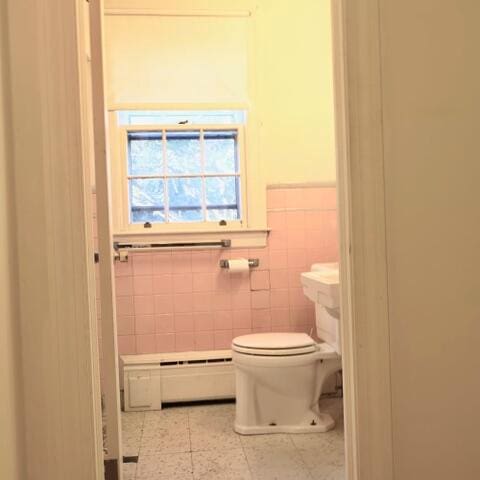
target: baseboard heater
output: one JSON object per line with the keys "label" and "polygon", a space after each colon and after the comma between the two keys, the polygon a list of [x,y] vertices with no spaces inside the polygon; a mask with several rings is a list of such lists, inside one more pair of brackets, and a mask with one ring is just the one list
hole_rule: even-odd
{"label": "baseboard heater", "polygon": [[121,378],[123,382],[125,411],[137,411],[160,410],[163,403],[185,402],[207,400],[230,399],[235,397],[235,380],[231,349],[219,351],[189,352],[162,354],[134,355],[124,355],[120,357],[121,363]]}

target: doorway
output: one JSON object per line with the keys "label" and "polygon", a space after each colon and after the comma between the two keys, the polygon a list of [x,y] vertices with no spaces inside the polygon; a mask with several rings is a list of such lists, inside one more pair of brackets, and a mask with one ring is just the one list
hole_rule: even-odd
{"label": "doorway", "polygon": [[[279,152],[273,140],[279,134],[278,127],[263,129],[264,140],[258,135],[261,115],[267,111],[273,119],[275,95],[259,101],[262,89],[252,79],[266,57],[255,51],[262,20],[280,41],[283,28],[275,23],[286,22],[288,8],[273,12],[214,10],[210,15],[202,11],[148,11],[106,8],[105,17],[98,11],[97,29],[104,28],[107,59],[98,58],[92,49],[93,66],[103,72],[102,62],[110,79],[123,71],[113,82],[115,90],[96,79],[98,100],[108,99],[108,140],[105,132],[104,141],[108,145],[111,166],[123,160],[131,171],[97,165],[97,198],[100,193],[103,202],[103,238],[105,240],[100,258],[111,255],[112,240],[116,241],[116,258],[123,261],[105,270],[108,279],[105,283],[107,304],[114,300],[118,311],[101,311],[109,333],[102,334],[110,343],[103,350],[108,352],[111,372],[103,377],[111,380],[107,418],[113,419],[113,431],[118,427],[116,415],[108,415],[108,411],[118,410],[118,385],[127,379],[122,370],[119,378],[116,363],[117,347],[110,342],[118,329],[119,354],[126,363],[129,356],[228,349],[233,336],[279,330],[314,333],[314,307],[303,297],[300,274],[313,264],[338,261],[337,211],[335,180],[321,180],[334,174],[333,78],[322,77],[329,102],[318,101],[318,108],[306,109],[308,116],[327,110],[329,126],[320,140],[309,133],[313,122],[294,118],[291,130],[309,144],[311,150],[329,156],[330,162],[322,162],[312,179],[312,155],[308,146],[298,153],[305,162],[283,167],[283,173],[276,167],[272,180],[262,182],[258,165],[261,152],[255,150],[259,140],[270,147],[272,157]],[[174,456],[173,470],[186,468],[185,475],[203,476],[202,469],[218,463],[213,457],[205,461],[204,452],[215,452],[224,443],[231,443],[231,460],[244,475],[278,475],[278,470],[289,470],[291,475],[344,477],[341,402],[334,400],[341,393],[341,378],[336,374],[325,389],[322,406],[333,411],[338,429],[312,438],[290,435],[263,436],[261,442],[246,440],[231,431],[234,408],[231,405],[191,406],[184,409],[123,413],[123,456],[127,460],[123,473],[127,478],[146,478],[167,470]],[[136,82],[121,86],[122,81],[128,81],[123,65],[123,58],[133,58],[125,49],[128,44],[135,50],[135,38],[146,52],[145,45],[155,45],[151,38],[140,39],[143,31],[153,36],[164,30],[183,32],[183,38],[197,32],[189,47],[209,44],[195,53],[207,65],[210,59],[201,57],[220,43],[226,25],[232,39],[224,58],[245,58],[244,72],[234,63],[211,78],[233,69],[233,75],[219,84],[235,85],[233,104],[230,98],[199,111],[198,104],[207,105],[208,92],[201,91],[201,101],[190,98],[188,102],[148,98],[150,92],[127,93],[132,95],[147,95],[131,102],[122,97],[126,92],[133,92]],[[134,152],[148,142],[151,147],[164,143],[163,162],[186,164],[181,156],[187,142],[190,156],[192,145],[198,142],[202,162],[208,162],[206,151],[223,147],[228,140],[239,155],[235,160],[239,166],[236,183],[240,184],[235,202],[218,196],[209,203],[209,172],[186,171],[192,185],[197,180],[204,185],[206,202],[198,208],[183,204],[171,192],[185,179],[163,167],[168,174],[135,170],[142,167],[142,152]],[[234,243],[230,253],[185,247],[185,244],[201,245],[207,234],[202,230],[181,232],[174,223],[179,218],[190,221],[203,210],[208,221],[210,215],[221,214],[223,223],[227,210],[229,223],[249,226],[245,232],[228,232]],[[257,270],[241,279],[212,272],[219,262],[243,256],[257,262]],[[142,78],[157,74],[151,74],[152,59],[146,54],[146,66],[139,55],[134,71],[145,72]],[[180,251],[155,242],[155,228],[164,230],[163,237],[170,239],[169,245],[182,243]],[[156,186],[161,185],[169,210],[154,202]],[[151,249],[132,251],[133,239],[147,239]],[[277,444],[278,454],[267,461],[261,460],[266,447]],[[184,64],[175,57],[175,65],[189,77],[190,61]],[[102,109],[97,112],[96,135],[102,135]],[[217,465],[219,478],[227,474],[232,465]],[[300,11],[297,28],[307,21],[307,12]],[[331,29],[329,8],[325,8],[323,22]],[[328,452],[318,463],[315,452],[319,447]],[[331,64],[331,39],[323,46]],[[126,197],[120,193],[126,175],[129,189]],[[189,88],[176,86],[175,95],[185,95]],[[121,433],[112,435],[121,452]],[[308,45],[308,36],[299,40],[298,48]],[[131,407],[126,410],[157,410],[158,408]],[[218,178],[228,178],[228,171],[217,171]],[[285,102],[283,116],[289,118],[289,104]],[[299,181],[282,183],[281,178],[298,178]],[[108,292],[115,277],[116,294]],[[304,97],[290,100],[292,109]],[[242,103],[242,98],[251,95],[254,101]],[[230,113],[234,123],[229,124],[224,115]],[[140,233],[134,222],[148,229]],[[273,13],[276,19],[268,22],[264,19]],[[245,82],[235,82],[235,77],[245,77]],[[248,223],[239,212],[248,212]],[[171,221],[170,225],[156,225],[157,222]],[[177,196],[186,196],[181,186]],[[205,290],[205,281],[214,283]],[[294,60],[295,47],[288,58]],[[219,111],[223,117],[220,121],[215,117]],[[220,445],[207,439],[218,438]],[[156,44],[165,44],[168,36]]]}

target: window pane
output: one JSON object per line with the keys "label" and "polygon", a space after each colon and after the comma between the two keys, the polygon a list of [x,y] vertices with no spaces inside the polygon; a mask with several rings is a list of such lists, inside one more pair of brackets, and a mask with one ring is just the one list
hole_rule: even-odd
{"label": "window pane", "polygon": [[168,182],[169,214],[169,221],[175,222],[190,221],[203,221],[201,203],[202,205],[202,182],[200,178],[170,178]]}
{"label": "window pane", "polygon": [[131,222],[164,222],[164,181],[161,179],[131,179],[129,182]]}
{"label": "window pane", "polygon": [[167,132],[167,168],[168,174],[196,174],[201,172],[200,136],[200,131],[193,131],[183,132],[180,131],[176,132]]}
{"label": "window pane", "polygon": [[194,222],[203,221],[203,213],[201,209],[169,209],[169,222]]}
{"label": "window pane", "polygon": [[205,179],[206,185],[206,205],[212,207],[216,207],[237,206],[240,198],[239,185],[238,177],[232,176],[226,177],[210,177]]}
{"label": "window pane", "polygon": [[205,145],[205,169],[207,173],[236,173],[238,169],[237,160],[236,144],[237,140],[235,131],[221,131],[216,132],[210,131],[204,133]]}
{"label": "window pane", "polygon": [[230,209],[207,209],[207,221],[233,220],[239,220],[239,212],[237,208]]}
{"label": "window pane", "polygon": [[161,132],[129,132],[128,137],[129,152],[128,159],[128,165],[129,175],[152,175],[161,174],[163,170],[162,137]]}
{"label": "window pane", "polygon": [[165,213],[163,209],[157,209],[153,207],[136,207],[132,208],[131,215],[131,223],[143,223],[147,222],[154,223],[161,223],[165,221]]}

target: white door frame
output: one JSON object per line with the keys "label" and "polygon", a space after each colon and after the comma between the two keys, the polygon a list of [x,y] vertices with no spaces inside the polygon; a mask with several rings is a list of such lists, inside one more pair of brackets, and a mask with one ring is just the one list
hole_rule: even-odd
{"label": "white door frame", "polygon": [[96,197],[98,236],[98,247],[100,256],[99,269],[101,314],[102,384],[105,411],[106,443],[107,452],[104,458],[113,462],[112,468],[116,467],[118,479],[122,480],[122,440],[120,404],[120,394],[117,337],[116,316],[113,239],[111,231],[111,196],[109,182],[109,172],[106,107],[104,85],[103,42],[103,0],[89,0],[89,9],[91,49],[91,68],[87,75],[91,75],[92,87],[92,108],[93,126],[92,139],[94,144]]}
{"label": "white door frame", "polygon": [[72,480],[101,479],[103,475],[102,433],[95,296],[92,219],[87,154],[86,125],[81,55],[85,53],[82,25],[82,0],[7,0],[11,98],[11,129],[13,138],[15,190],[15,211],[17,244],[22,358],[26,470],[26,480]]}
{"label": "white door frame", "polygon": [[[27,439],[28,479],[102,480],[101,426],[100,422],[97,337],[95,317],[89,177],[85,170],[87,164],[84,140],[85,119],[82,110],[82,71],[79,60],[81,0],[8,0],[10,35],[11,74],[15,161],[19,285]],[[343,350],[345,381],[348,480],[393,480],[389,335],[387,296],[380,57],[379,0],[332,0],[335,28],[337,134],[343,299]]]}
{"label": "white door frame", "polygon": [[337,151],[342,299],[342,339],[345,400],[346,460],[347,480],[393,480],[393,464],[389,333],[384,185],[384,168],[379,0],[332,0]]}

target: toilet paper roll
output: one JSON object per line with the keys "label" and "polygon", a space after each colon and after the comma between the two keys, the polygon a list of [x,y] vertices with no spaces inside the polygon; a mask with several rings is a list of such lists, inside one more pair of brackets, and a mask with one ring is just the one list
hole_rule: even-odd
{"label": "toilet paper roll", "polygon": [[249,270],[249,262],[247,259],[241,258],[239,259],[232,259],[228,261],[228,268],[231,273],[237,273],[248,272]]}

